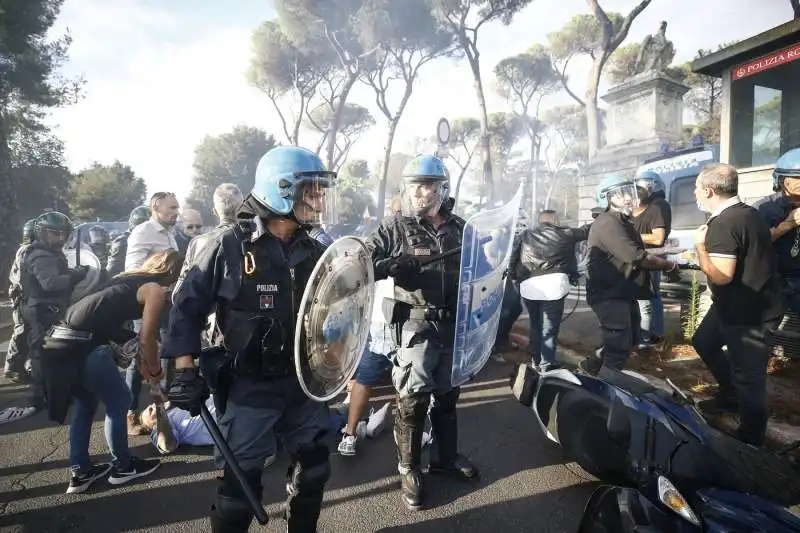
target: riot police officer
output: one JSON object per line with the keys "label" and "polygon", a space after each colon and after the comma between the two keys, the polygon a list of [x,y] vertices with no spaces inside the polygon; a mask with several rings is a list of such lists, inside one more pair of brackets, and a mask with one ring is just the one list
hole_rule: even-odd
{"label": "riot police officer", "polygon": [[388,217],[368,236],[367,245],[372,253],[377,280],[393,275],[395,284],[395,304],[387,323],[394,324],[398,333],[398,349],[394,356],[392,378],[399,396],[395,425],[395,433],[401,480],[401,499],[410,510],[418,510],[424,506],[423,479],[421,469],[422,435],[432,396],[435,400],[429,416],[438,447],[438,458],[431,458],[430,474],[444,474],[464,480],[476,479],[478,472],[468,459],[458,453],[456,405],[460,390],[451,386],[452,359],[460,264],[459,255],[421,268],[417,258],[434,255],[461,246],[465,221],[451,212],[448,203],[449,182],[443,162],[437,156],[421,155],[412,160],[403,171],[402,213]]}
{"label": "riot police officer", "polygon": [[[212,234],[215,240],[204,245],[174,293],[168,331],[163,344],[162,357],[175,359],[176,373],[168,393],[173,404],[197,414],[207,390],[192,360],[200,354],[201,336],[207,316],[216,308],[216,320],[223,337],[220,357],[203,354],[199,362],[215,393],[222,432],[260,502],[262,471],[267,458],[276,453],[277,436],[292,459],[288,474],[286,515],[289,533],[315,533],[325,484],[330,475],[329,450],[323,440],[329,426],[327,406],[306,398],[294,370],[293,353],[296,316],[310,274],[325,248],[307,234],[307,229],[325,208],[326,198],[332,200],[337,174],[327,171],[319,157],[307,149],[282,145],[264,155],[257,166],[254,187],[240,209],[238,225]],[[226,464],[211,512],[212,531],[216,533],[246,533],[254,515],[230,468]]]}
{"label": "riot police officer", "polygon": [[112,277],[124,271],[127,248],[128,239],[133,229],[140,224],[149,220],[151,216],[150,209],[146,206],[138,206],[132,210],[129,216],[129,222],[128,230],[124,232],[112,240],[110,247],[106,269],[108,276]]}
{"label": "riot police officer", "polygon": [[25,297],[21,307],[22,316],[29,329],[28,344],[32,370],[33,384],[33,407],[40,409],[44,407],[44,392],[41,371],[41,351],[46,332],[58,321],[68,306],[73,288],[86,276],[89,267],[81,266],[69,270],[63,248],[73,230],[73,225],[67,216],[59,212],[52,211],[40,215],[35,221],[35,240],[25,255],[21,268]]}
{"label": "riot police officer", "polygon": [[92,251],[99,260],[102,268],[105,269],[108,260],[109,252],[109,238],[107,230],[98,224],[89,229],[89,246]]}
{"label": "riot police officer", "polygon": [[27,340],[28,330],[22,317],[21,306],[25,293],[22,282],[21,269],[22,262],[34,239],[35,219],[31,219],[24,224],[21,244],[16,253],[9,277],[10,284],[9,295],[12,306],[12,312],[13,332],[8,347],[4,370],[4,376],[12,381],[21,382],[27,381],[28,375],[24,368],[28,355],[28,347]]}
{"label": "riot police officer", "polygon": [[634,182],[619,174],[607,174],[596,188],[597,203],[606,210],[599,214],[591,226],[588,238],[587,289],[587,302],[599,320],[603,341],[600,359],[592,357],[578,364],[583,370],[595,374],[602,370],[621,371],[638,339],[640,318],[637,300],[652,297],[652,286],[649,276],[649,270],[674,270],[678,268],[677,264],[647,253],[641,237],[632,223],[633,212],[639,205],[638,193]]}

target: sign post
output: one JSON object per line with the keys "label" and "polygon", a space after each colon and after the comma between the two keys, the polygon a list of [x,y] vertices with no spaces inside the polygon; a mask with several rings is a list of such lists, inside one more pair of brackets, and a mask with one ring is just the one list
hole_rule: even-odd
{"label": "sign post", "polygon": [[438,144],[435,156],[443,159],[448,157],[449,153],[448,142],[449,144],[451,129],[448,121],[446,118],[442,118],[438,121],[437,128],[437,140]]}

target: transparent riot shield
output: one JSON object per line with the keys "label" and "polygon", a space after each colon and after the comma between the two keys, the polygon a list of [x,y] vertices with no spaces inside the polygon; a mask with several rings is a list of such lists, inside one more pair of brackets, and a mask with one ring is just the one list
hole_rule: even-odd
{"label": "transparent riot shield", "polygon": [[85,244],[78,248],[66,248],[63,250],[66,257],[69,268],[74,268],[77,266],[87,266],[89,267],[86,277],[77,284],[73,289],[70,299],[70,304],[74,303],[89,294],[99,289],[103,282],[103,272],[100,259]]}
{"label": "transparent riot shield", "polygon": [[334,397],[342,391],[354,374],[364,350],[368,337],[375,291],[374,272],[370,254],[361,240],[355,237],[342,237],[328,247],[313,270],[299,307],[295,336],[295,365],[301,388],[313,400],[326,401]]}
{"label": "transparent riot shield", "polygon": [[505,277],[510,259],[522,195],[522,187],[506,205],[480,212],[469,218],[464,228],[461,258],[458,308],[457,306],[451,382],[453,386],[459,386],[471,379],[482,369],[489,357],[494,344],[499,324],[505,287]]}

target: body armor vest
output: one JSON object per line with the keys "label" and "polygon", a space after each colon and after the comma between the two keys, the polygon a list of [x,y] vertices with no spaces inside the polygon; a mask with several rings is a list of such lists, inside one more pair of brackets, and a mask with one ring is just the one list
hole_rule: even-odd
{"label": "body armor vest", "polygon": [[[455,313],[460,269],[460,255],[457,254],[446,259],[423,266],[420,275],[404,277],[395,280],[395,300],[415,306],[444,309]],[[400,225],[402,253],[422,260],[461,245],[463,234],[463,221],[457,217],[453,217],[443,224],[436,230],[425,222],[421,222],[412,217],[402,217]]]}
{"label": "body armor vest", "polygon": [[224,340],[226,351],[234,357],[234,368],[237,373],[259,377],[269,377],[286,376],[293,372],[294,360],[294,336],[298,310],[302,296],[318,255],[313,256],[290,268],[283,259],[274,259],[269,252],[269,247],[246,241],[242,245],[244,260],[241,285],[234,299],[217,314]]}
{"label": "body armor vest", "polygon": [[52,260],[56,261],[59,275],[67,275],[70,271],[68,263],[64,254],[60,249],[53,250],[42,244],[37,241],[29,246],[21,263],[21,275],[26,292],[26,299],[35,300],[36,304],[54,304],[64,306],[68,305],[71,289],[64,291],[49,291],[44,289],[32,272],[30,268],[30,261],[33,256],[42,255],[46,254],[52,256]]}

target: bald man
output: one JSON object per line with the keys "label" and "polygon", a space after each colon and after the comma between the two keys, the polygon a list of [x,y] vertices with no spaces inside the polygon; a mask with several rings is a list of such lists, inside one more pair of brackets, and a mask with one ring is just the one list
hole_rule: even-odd
{"label": "bald man", "polygon": [[201,234],[202,232],[203,223],[202,216],[198,210],[186,208],[182,213],[182,218],[184,230],[184,234],[191,239]]}

